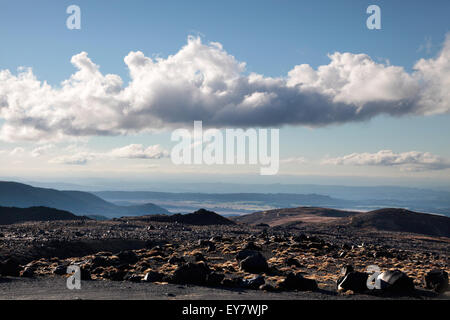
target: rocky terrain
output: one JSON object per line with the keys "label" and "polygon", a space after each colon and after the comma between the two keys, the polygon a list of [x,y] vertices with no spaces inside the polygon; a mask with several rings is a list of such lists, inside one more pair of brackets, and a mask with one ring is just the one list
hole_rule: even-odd
{"label": "rocky terrain", "polygon": [[[298,297],[298,292],[303,292],[301,298],[320,298],[324,295],[340,298],[350,297],[381,298],[404,297],[409,298],[449,298],[446,292],[448,282],[450,238],[406,233],[354,228],[351,224],[307,223],[270,227],[227,222],[206,211],[200,211],[209,221],[207,225],[196,225],[178,221],[164,222],[152,220],[149,216],[97,221],[90,220],[68,221],[31,222],[0,226],[0,271],[3,278],[0,282],[0,288],[11,292],[28,282],[32,288],[34,281],[43,281],[51,287],[50,283],[59,283],[68,276],[66,272],[69,265],[78,265],[81,270],[82,279],[89,282],[88,286],[96,287],[96,281],[107,281],[99,287],[108,287],[107,283],[129,283],[131,288],[142,290],[142,285],[148,284],[152,291],[169,286],[176,293],[187,285],[197,288],[211,299],[222,297],[225,290],[249,292],[255,298]],[[366,268],[371,265],[377,265],[381,272],[399,270],[394,273],[381,274],[383,289],[368,290],[365,285],[370,273]]]}

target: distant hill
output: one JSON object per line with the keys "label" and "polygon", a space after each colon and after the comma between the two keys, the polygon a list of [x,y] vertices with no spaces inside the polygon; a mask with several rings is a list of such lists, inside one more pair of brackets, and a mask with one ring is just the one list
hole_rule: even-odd
{"label": "distant hill", "polygon": [[349,225],[358,228],[366,228],[385,231],[392,231],[414,233],[436,236],[450,237],[450,217],[415,212],[404,209],[387,208],[358,214],[349,218]]}
{"label": "distant hill", "polygon": [[73,214],[69,212],[41,206],[41,207],[20,208],[14,207],[0,207],[0,225],[11,224],[20,222],[31,221],[41,221],[64,220],[85,220],[90,218],[85,217],[81,217]]}
{"label": "distant hill", "polygon": [[314,207],[300,207],[296,208],[277,209],[258,212],[233,218],[233,220],[240,223],[244,223],[252,225],[265,224],[272,226],[276,226],[294,222],[330,222],[345,217],[351,216],[357,214],[357,212]]}
{"label": "distant hill", "polygon": [[61,191],[53,189],[41,188],[33,187],[29,185],[13,182],[4,182],[0,181],[0,206],[25,208],[36,206],[44,206],[69,211],[76,214],[83,215],[102,215],[109,218],[114,217],[153,214],[168,214],[170,212],[163,208],[151,203],[142,205],[130,206],[119,206],[106,201],[91,193],[78,191]]}
{"label": "distant hill", "polygon": [[178,223],[194,225],[234,225],[234,222],[214,212],[203,209],[201,209],[195,212],[187,214],[161,215],[153,215],[149,216],[132,218],[132,219],[136,219],[148,221]]}

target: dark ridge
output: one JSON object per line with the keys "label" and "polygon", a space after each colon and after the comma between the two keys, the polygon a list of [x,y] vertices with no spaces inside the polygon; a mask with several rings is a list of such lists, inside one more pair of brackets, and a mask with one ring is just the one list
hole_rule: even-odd
{"label": "dark ridge", "polygon": [[234,222],[214,212],[203,209],[201,209],[195,212],[187,214],[161,215],[154,215],[142,217],[134,218],[137,219],[149,221],[162,222],[177,223],[193,225],[234,225]]}
{"label": "dark ridge", "polygon": [[45,207],[40,206],[40,207],[21,208],[13,207],[0,207],[0,224],[4,225],[30,221],[41,221],[64,220],[91,220],[87,217],[78,216],[66,211]]}
{"label": "dark ridge", "polygon": [[414,233],[442,237],[450,237],[450,218],[445,216],[414,212],[405,209],[387,208],[358,214],[350,218],[350,226],[358,228],[368,228],[385,231],[392,231]]}
{"label": "dark ridge", "polygon": [[53,189],[41,188],[33,187],[29,185],[13,182],[0,181],[0,206],[11,207],[26,208],[36,206],[43,206],[71,212],[78,215],[101,215],[107,218],[125,216],[133,216],[153,214],[169,214],[167,210],[151,203],[141,205],[127,206],[119,206],[106,201],[91,193],[78,191],[61,191]]}

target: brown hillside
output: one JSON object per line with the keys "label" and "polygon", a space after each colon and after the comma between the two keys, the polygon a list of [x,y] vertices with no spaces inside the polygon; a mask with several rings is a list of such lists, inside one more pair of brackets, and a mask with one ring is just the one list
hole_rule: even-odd
{"label": "brown hillside", "polygon": [[294,222],[311,223],[322,223],[335,221],[345,217],[349,217],[358,213],[356,212],[339,210],[333,209],[313,207],[300,207],[296,208],[277,209],[252,213],[247,215],[237,217],[233,218],[236,222],[250,224],[250,225],[267,224],[272,227]]}
{"label": "brown hillside", "polygon": [[391,231],[415,233],[436,236],[450,237],[450,218],[445,216],[414,212],[404,209],[387,208],[358,214],[348,219],[350,219],[349,225],[357,228],[368,228],[383,231]]}

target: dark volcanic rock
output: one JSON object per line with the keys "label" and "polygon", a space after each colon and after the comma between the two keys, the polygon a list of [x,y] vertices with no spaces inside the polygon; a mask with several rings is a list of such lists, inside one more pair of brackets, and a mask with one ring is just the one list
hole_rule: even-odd
{"label": "dark volcanic rock", "polygon": [[262,249],[262,248],[258,246],[252,241],[248,242],[243,248],[243,250],[244,250],[261,251]]}
{"label": "dark volcanic rock", "polygon": [[242,250],[237,253],[236,257],[235,257],[238,262],[245,259],[246,258],[250,256],[260,254],[258,251],[250,250]]}
{"label": "dark volcanic rock", "polygon": [[236,288],[241,287],[241,285],[242,281],[243,281],[241,277],[236,277],[232,278],[227,278],[223,279],[222,284],[222,286],[229,288]]}
{"label": "dark volcanic rock", "polygon": [[189,263],[179,266],[174,272],[171,278],[170,277],[170,282],[178,284],[191,284],[202,285],[206,284],[207,277],[210,272],[210,270],[207,265],[203,261],[198,263]]}
{"label": "dark volcanic rock", "polygon": [[293,273],[289,273],[285,279],[279,284],[279,288],[285,290],[313,291],[318,289],[318,287],[316,281],[312,279],[308,279],[303,277],[300,273],[295,274]]}
{"label": "dark volcanic rock", "polygon": [[143,281],[148,282],[159,282],[163,280],[164,276],[164,274],[154,271],[149,271],[149,272],[145,274]]}
{"label": "dark volcanic rock", "polygon": [[19,261],[13,258],[9,258],[2,263],[0,265],[0,274],[4,276],[19,276],[20,270],[20,266]]}
{"label": "dark volcanic rock", "polygon": [[137,275],[133,273],[130,272],[126,274],[123,278],[123,280],[129,281],[132,282],[140,282],[142,280],[141,276]]}
{"label": "dark volcanic rock", "polygon": [[346,291],[350,290],[356,293],[360,293],[364,292],[368,290],[367,285],[367,280],[369,275],[366,273],[354,271],[352,266],[345,266],[341,272],[345,274],[337,280],[337,291]]}
{"label": "dark volcanic rock", "polygon": [[216,250],[216,246],[214,242],[210,240],[199,239],[199,246],[203,247],[207,247],[207,252],[212,252]]}
{"label": "dark volcanic rock", "polygon": [[344,276],[351,272],[354,272],[354,267],[351,265],[347,265],[341,268],[341,276]]}
{"label": "dark volcanic rock", "polygon": [[386,271],[379,275],[378,278],[380,281],[381,289],[387,291],[398,293],[406,293],[414,291],[414,285],[413,280],[404,273],[398,270],[392,271]]}
{"label": "dark volcanic rock", "polygon": [[175,256],[171,257],[168,261],[169,264],[178,265],[179,265],[186,262],[184,258],[182,257],[178,257]]}
{"label": "dark volcanic rock", "polygon": [[220,286],[224,278],[224,274],[213,272],[207,275],[206,284],[209,286],[216,287]]}
{"label": "dark volcanic rock", "polygon": [[196,262],[205,261],[206,263],[206,259],[205,256],[201,253],[198,252],[194,254],[194,258]]}
{"label": "dark volcanic rock", "polygon": [[274,287],[270,284],[264,283],[266,284],[261,285],[259,288],[259,289],[264,291],[273,292],[277,291],[275,287]]}
{"label": "dark volcanic rock", "polygon": [[127,273],[126,271],[122,269],[115,268],[110,270],[103,276],[106,278],[113,281],[123,281]]}
{"label": "dark volcanic rock", "polygon": [[52,272],[53,272],[53,274],[59,275],[63,275],[67,273],[67,266],[65,265],[59,265],[55,267]]}
{"label": "dark volcanic rock", "polygon": [[427,273],[424,280],[425,280],[425,284],[427,289],[431,289],[438,293],[442,293],[446,291],[449,285],[448,274],[447,272],[443,270],[439,270],[435,269]]}
{"label": "dark volcanic rock", "polygon": [[261,286],[265,284],[265,279],[263,276],[259,275],[250,279],[244,279],[241,284],[243,288],[256,290],[257,289]]}
{"label": "dark volcanic rock", "polygon": [[242,270],[251,273],[259,273],[264,272],[268,270],[268,266],[267,262],[265,258],[261,253],[257,252],[256,254],[250,255],[241,261],[239,265]]}
{"label": "dark volcanic rock", "polygon": [[26,266],[20,273],[20,277],[24,277],[29,278],[33,277],[35,274],[35,268],[34,268],[30,266]]}
{"label": "dark volcanic rock", "polygon": [[110,263],[106,257],[100,256],[95,256],[91,261],[91,268],[92,270],[97,268],[100,267],[105,267],[109,265],[110,265]]}
{"label": "dark volcanic rock", "polygon": [[290,257],[285,260],[285,264],[288,266],[302,267],[300,266],[302,266],[298,260],[296,258]]}
{"label": "dark volcanic rock", "polygon": [[132,251],[128,250],[126,251],[122,251],[117,254],[118,257],[122,263],[131,264],[132,264],[136,263],[139,259],[137,255]]}

